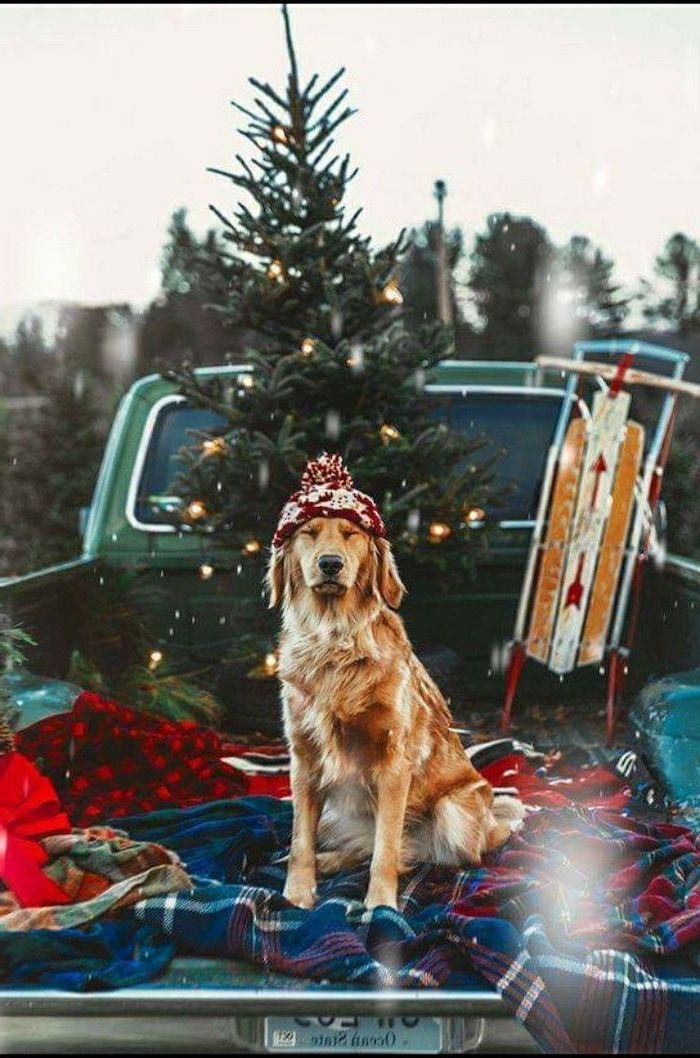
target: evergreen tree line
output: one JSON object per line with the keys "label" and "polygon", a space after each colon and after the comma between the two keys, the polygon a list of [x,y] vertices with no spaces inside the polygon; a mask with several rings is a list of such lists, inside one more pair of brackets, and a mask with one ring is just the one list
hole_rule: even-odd
{"label": "evergreen tree line", "polygon": [[[137,376],[184,362],[211,364],[244,357],[257,338],[254,328],[231,327],[220,311],[222,276],[226,275],[226,245],[213,229],[201,239],[191,230],[184,209],[174,212],[161,256],[161,294],[141,313],[124,304],[101,306],[60,305],[26,312],[11,339],[0,342],[0,575],[15,574],[75,555],[79,546],[78,513],[89,501],[106,434],[120,393]],[[530,359],[535,351],[567,348],[576,339],[624,334],[632,313],[695,354],[690,366],[691,378],[700,375],[700,242],[681,232],[670,236],[656,259],[653,280],[642,280],[635,290],[624,289],[615,277],[614,261],[585,236],[575,235],[563,246],[556,246],[539,222],[505,212],[491,215],[468,252],[462,230],[453,227],[444,233],[454,328],[453,356],[474,359]],[[666,489],[671,528],[671,545],[686,554],[698,554],[700,533],[700,448],[689,409],[679,423]],[[439,233],[434,221],[411,233],[400,261],[399,281],[407,323],[417,328],[436,319],[438,312],[436,275]]]}

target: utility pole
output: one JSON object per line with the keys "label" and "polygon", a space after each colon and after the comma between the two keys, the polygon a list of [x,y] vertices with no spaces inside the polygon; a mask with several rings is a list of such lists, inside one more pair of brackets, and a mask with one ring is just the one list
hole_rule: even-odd
{"label": "utility pole", "polygon": [[444,203],[447,193],[447,186],[444,180],[435,180],[434,193],[438,203],[438,218],[436,260],[437,305],[439,318],[442,323],[447,325],[452,324],[452,304],[450,294],[449,274],[444,233]]}

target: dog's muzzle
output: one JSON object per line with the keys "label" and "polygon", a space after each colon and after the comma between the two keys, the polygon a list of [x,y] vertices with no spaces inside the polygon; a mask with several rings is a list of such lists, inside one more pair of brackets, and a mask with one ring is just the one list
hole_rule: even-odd
{"label": "dog's muzzle", "polygon": [[320,556],[317,561],[320,570],[325,577],[336,577],[340,572],[344,565],[344,561],[341,556],[334,554],[326,554]]}
{"label": "dog's muzzle", "polygon": [[340,555],[334,554],[325,554],[318,557],[317,564],[319,569],[324,579],[320,584],[314,586],[314,591],[320,594],[335,595],[343,594],[347,588],[336,579],[344,567],[344,560]]}

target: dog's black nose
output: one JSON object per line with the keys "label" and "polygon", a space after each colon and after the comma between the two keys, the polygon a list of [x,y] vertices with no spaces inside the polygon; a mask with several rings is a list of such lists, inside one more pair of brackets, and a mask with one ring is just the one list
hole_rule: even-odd
{"label": "dog's black nose", "polygon": [[337,575],[343,567],[344,562],[341,556],[333,554],[326,554],[320,556],[318,560],[318,565],[321,571],[324,575],[329,577]]}

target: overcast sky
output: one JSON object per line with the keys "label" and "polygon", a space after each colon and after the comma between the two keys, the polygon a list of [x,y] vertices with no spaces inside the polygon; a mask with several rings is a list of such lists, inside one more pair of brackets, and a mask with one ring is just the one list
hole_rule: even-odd
{"label": "overcast sky", "polygon": [[[621,277],[630,282],[650,269],[663,240],[676,229],[700,236],[700,5],[334,5],[294,4],[292,13],[302,73],[329,73],[344,63],[356,114],[340,138],[361,168],[350,199],[365,206],[364,226],[378,241],[390,238],[402,225],[419,223],[433,212],[432,183],[437,176],[449,182],[448,217],[471,237],[489,212],[505,209],[535,216],[558,242],[577,232],[588,234],[618,260]],[[286,64],[278,5],[5,5],[0,10],[0,126],[3,144],[0,168],[0,306],[50,298],[144,303],[157,289],[159,252],[168,216],[184,204],[199,229],[209,223],[207,204],[230,205],[233,193],[224,180],[205,173],[206,165],[227,165],[242,147],[230,98],[249,99],[248,74],[280,84]]]}

